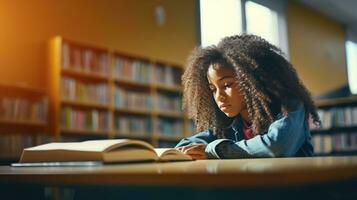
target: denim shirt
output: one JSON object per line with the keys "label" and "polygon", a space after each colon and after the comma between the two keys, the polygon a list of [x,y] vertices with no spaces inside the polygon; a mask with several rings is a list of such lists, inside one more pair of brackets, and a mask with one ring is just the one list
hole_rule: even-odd
{"label": "denim shirt", "polygon": [[179,142],[176,147],[186,146],[192,144],[207,144],[205,151],[207,157],[211,159],[226,158],[241,158],[264,157],[290,157],[313,156],[313,147],[311,143],[311,137],[308,123],[305,117],[305,111],[302,103],[296,103],[293,110],[289,112],[287,116],[279,114],[276,121],[273,122],[269,127],[267,132],[257,135],[250,139],[244,139],[243,132],[243,124],[240,115],[236,117],[230,127],[224,131],[225,139],[218,139],[213,133],[212,128],[190,137],[184,139]]}

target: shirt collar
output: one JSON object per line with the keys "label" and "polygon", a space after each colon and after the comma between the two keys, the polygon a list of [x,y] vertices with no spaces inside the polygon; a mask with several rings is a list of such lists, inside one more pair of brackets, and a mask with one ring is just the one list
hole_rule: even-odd
{"label": "shirt collar", "polygon": [[227,127],[227,129],[231,128],[232,129],[236,132],[239,132],[242,128],[243,123],[242,120],[241,116],[238,114],[233,120],[231,124]]}

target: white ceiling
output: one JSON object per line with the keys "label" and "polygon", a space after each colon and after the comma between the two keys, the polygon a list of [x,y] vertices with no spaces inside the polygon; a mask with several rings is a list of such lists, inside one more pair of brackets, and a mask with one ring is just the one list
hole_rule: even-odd
{"label": "white ceiling", "polygon": [[299,2],[315,10],[336,20],[337,21],[342,23],[356,35],[357,33],[357,0],[296,0]]}

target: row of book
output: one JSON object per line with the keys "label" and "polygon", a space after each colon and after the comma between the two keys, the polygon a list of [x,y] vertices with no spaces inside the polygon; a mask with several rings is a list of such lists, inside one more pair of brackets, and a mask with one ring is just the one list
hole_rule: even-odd
{"label": "row of book", "polygon": [[127,134],[127,133],[144,136],[145,135],[149,136],[149,135],[152,131],[152,123],[151,119],[147,117],[129,116],[117,116],[115,119],[115,126],[117,130],[121,133]]}
{"label": "row of book", "polygon": [[182,70],[173,67],[161,65],[157,65],[155,71],[155,79],[156,83],[167,85],[176,86],[181,85],[181,80]]}
{"label": "row of book", "polygon": [[5,134],[0,136],[0,149],[1,155],[6,155],[5,159],[19,158],[24,148],[34,146],[35,144],[34,138],[30,135],[10,134]]}
{"label": "row of book", "polygon": [[335,153],[347,151],[357,151],[357,132],[353,133],[342,133],[327,135],[313,135],[312,140],[312,141],[314,148],[315,154],[328,154],[333,152]]}
{"label": "row of book", "polygon": [[54,141],[54,137],[48,135],[42,134],[36,134],[32,135],[26,134],[1,134],[0,139],[0,153],[1,159],[10,160],[15,159],[15,160],[19,159],[23,149],[29,147],[46,143],[52,142]]}
{"label": "row of book", "polygon": [[101,83],[87,83],[71,78],[67,77],[63,77],[61,80],[61,94],[63,99],[66,100],[85,102],[89,102],[101,104],[105,105],[108,104],[108,88],[107,84]]}
{"label": "row of book", "polygon": [[115,107],[120,108],[127,108],[134,109],[139,110],[137,109],[144,110],[151,110],[152,108],[152,98],[150,94],[146,92],[131,91],[127,90],[117,87],[114,92],[114,103]]}
{"label": "row of book", "polygon": [[61,49],[62,51],[61,65],[62,69],[70,69],[90,73],[95,73],[99,74],[108,75],[109,73],[110,59],[109,53],[105,51],[101,51],[91,48],[78,46],[64,42]]}
{"label": "row of book", "polygon": [[[83,131],[88,130],[109,130],[108,126],[109,122],[109,116],[107,112],[94,110],[86,110],[74,109],[70,107],[65,107],[61,114],[61,127],[66,129],[83,130]],[[128,115],[129,116],[116,115],[114,121],[115,129],[121,133],[128,134],[143,135],[152,133],[152,119],[149,117],[134,116]],[[157,126],[157,134],[166,135],[178,135],[182,136],[183,130],[183,125],[182,120],[166,118],[158,118],[156,126]]]}
{"label": "row of book", "polygon": [[[115,120],[115,125],[116,129],[123,133],[130,133],[142,135],[149,134],[152,132],[152,120],[148,117],[126,116],[117,116]],[[183,124],[181,120],[162,118],[158,118],[157,123],[157,134],[162,135],[177,135],[182,136],[183,130]]]}
{"label": "row of book", "polygon": [[[86,83],[72,78],[64,77],[61,80],[61,95],[63,100],[77,101],[82,102],[88,102],[101,104],[106,105],[108,104],[108,88],[106,84],[99,83],[95,84],[91,83]],[[114,105],[119,108],[138,108],[150,110],[152,106],[152,99],[149,93],[143,92],[130,91],[117,87],[114,92]],[[157,97],[157,106],[158,110],[166,111],[168,110],[181,112],[181,97],[176,94],[172,95],[161,93],[159,93]]]}
{"label": "row of book", "polygon": [[172,86],[177,86],[181,85],[181,81],[182,69],[177,68],[165,65],[154,65],[148,61],[134,60],[129,59],[117,56],[114,60],[114,65],[113,74],[114,78],[122,80],[129,80],[142,83],[149,83],[154,82],[158,84],[162,84]]}
{"label": "row of book", "polygon": [[158,93],[157,98],[157,109],[161,111],[175,111],[180,112],[182,111],[181,106],[181,97],[176,95],[174,95],[174,96],[162,93]]}
{"label": "row of book", "polygon": [[182,120],[165,118],[158,118],[157,123],[157,134],[161,135],[176,136],[182,136],[183,134],[183,124]]}
{"label": "row of book", "polygon": [[32,100],[24,98],[18,97],[0,97],[0,119],[13,120],[20,120],[36,122],[47,122],[48,112],[48,99],[46,98],[42,98],[38,100]]}
{"label": "row of book", "polygon": [[[321,129],[329,129],[335,127],[342,127],[357,126],[357,107],[341,107],[337,108],[323,109],[318,109],[318,114],[321,120],[322,124]],[[311,126],[311,129],[317,129],[313,127],[315,126]]]}
{"label": "row of book", "polygon": [[78,109],[70,107],[64,107],[61,111],[61,127],[67,129],[91,130],[108,130],[110,122],[110,118],[108,112],[104,111],[100,111],[95,109],[86,110]]}
{"label": "row of book", "polygon": [[148,83],[152,82],[153,74],[153,66],[151,63],[143,61],[137,60],[133,60],[120,57],[116,56],[114,60],[113,77],[120,80],[128,80],[137,82],[142,83]]}

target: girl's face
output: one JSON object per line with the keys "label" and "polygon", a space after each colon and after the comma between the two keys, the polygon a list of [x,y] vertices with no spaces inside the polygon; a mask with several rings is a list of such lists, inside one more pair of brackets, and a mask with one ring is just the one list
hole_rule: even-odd
{"label": "girl's face", "polygon": [[223,67],[218,64],[210,65],[210,66],[207,72],[207,76],[209,84],[209,88],[210,88],[214,97],[216,103],[220,109],[225,115],[229,117],[233,117],[237,115],[243,111],[246,111],[246,107],[243,96],[240,94],[239,87],[238,83],[235,77],[235,71],[228,67]]}

